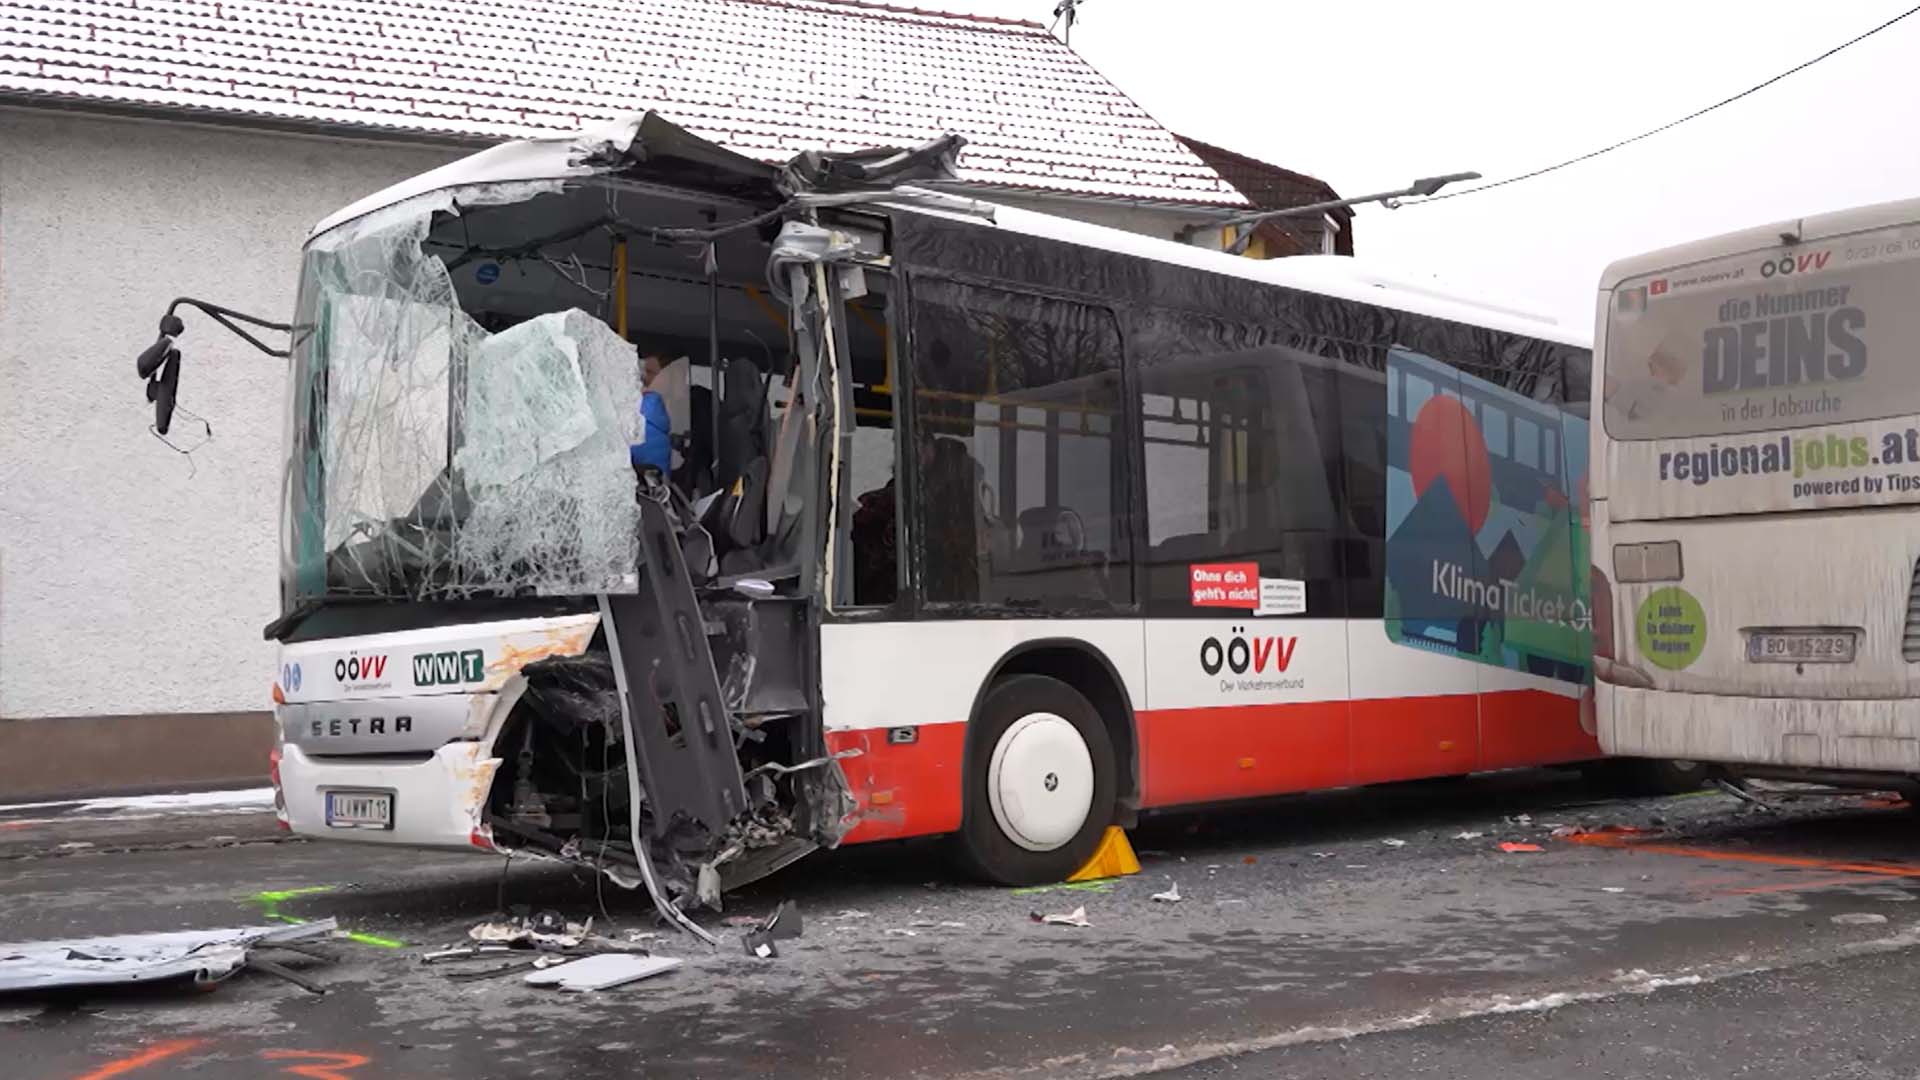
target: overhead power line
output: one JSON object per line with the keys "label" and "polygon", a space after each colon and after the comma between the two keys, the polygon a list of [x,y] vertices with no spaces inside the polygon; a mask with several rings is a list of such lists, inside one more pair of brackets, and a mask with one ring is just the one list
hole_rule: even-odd
{"label": "overhead power line", "polygon": [[1405,206],[1414,206],[1484,192],[1541,176],[1600,156],[1667,131],[1742,99],[1809,68],[1883,31],[1920,12],[1920,5],[1916,5],[1861,34],[1829,49],[1806,61],[1726,98],[1660,126],[1595,150],[1540,168],[1501,180],[1401,204]]}

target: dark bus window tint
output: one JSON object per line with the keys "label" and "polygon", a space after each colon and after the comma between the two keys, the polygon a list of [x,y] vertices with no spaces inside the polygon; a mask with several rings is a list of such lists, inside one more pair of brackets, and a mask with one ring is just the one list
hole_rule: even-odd
{"label": "dark bus window tint", "polygon": [[1337,615],[1345,609],[1333,543],[1339,526],[1339,445],[1336,386],[1326,361],[1294,349],[1250,342],[1257,338],[1249,329],[1201,319],[1156,313],[1143,322],[1139,379],[1145,471],[1148,596],[1151,615],[1223,613],[1192,606],[1191,566],[1203,563],[1257,563],[1261,577],[1305,580],[1310,614]]}
{"label": "dark bus window tint", "polygon": [[986,603],[1021,608],[1111,609],[1132,604],[1126,518],[1126,456],[1121,445],[1120,337],[1111,312],[1077,304],[922,279],[913,289],[914,428],[923,593],[930,603]]}
{"label": "dark bus window tint", "polygon": [[854,416],[850,439],[849,479],[852,498],[851,545],[851,581],[840,583],[838,602],[861,606],[885,606],[895,601],[902,572],[898,557],[898,518],[893,384],[894,360],[889,332],[889,278],[869,270],[865,276],[866,295],[849,299],[845,305]]}

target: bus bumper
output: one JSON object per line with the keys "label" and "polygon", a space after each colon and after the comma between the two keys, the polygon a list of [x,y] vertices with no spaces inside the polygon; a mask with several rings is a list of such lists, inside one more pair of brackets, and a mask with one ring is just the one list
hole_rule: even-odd
{"label": "bus bumper", "polygon": [[1606,753],[1624,756],[1898,774],[1920,774],[1920,699],[1808,699],[1728,696],[1630,688],[1603,684],[1597,688],[1597,721],[1599,741]]}
{"label": "bus bumper", "polygon": [[[293,834],[317,838],[402,846],[494,851],[491,832],[480,820],[499,759],[489,756],[488,743],[461,741],[444,745],[424,760],[368,762],[351,758],[318,758],[307,755],[295,744],[281,743],[278,768],[285,818]],[[391,828],[328,826],[326,797],[329,791],[391,794]]]}

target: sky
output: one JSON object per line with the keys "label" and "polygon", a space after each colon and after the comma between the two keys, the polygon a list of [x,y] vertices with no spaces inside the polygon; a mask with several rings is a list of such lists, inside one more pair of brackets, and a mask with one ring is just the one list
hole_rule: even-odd
{"label": "sky", "polygon": [[[1296,3],[1291,0],[1083,0],[1071,46],[1163,124],[1176,131],[1322,178],[1346,196],[1398,188],[1421,176],[1474,170],[1497,180],[1580,154],[1663,124],[1776,75],[1902,12],[1913,0],[1685,0],[1601,4],[1578,0]],[[1716,233],[1920,193],[1920,13],[1812,68],[1669,132],[1548,176],[1425,206],[1361,209],[1354,228],[1358,257],[1486,302],[1540,313],[1590,335],[1598,277],[1616,259]],[[917,6],[1049,23],[1055,0],[912,0]]]}

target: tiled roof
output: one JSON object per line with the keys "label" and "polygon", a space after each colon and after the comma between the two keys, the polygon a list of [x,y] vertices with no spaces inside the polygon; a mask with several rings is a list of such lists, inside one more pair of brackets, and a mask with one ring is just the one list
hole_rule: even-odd
{"label": "tiled roof", "polygon": [[[1339,200],[1339,196],[1330,184],[1315,177],[1243,155],[1188,136],[1175,136],[1259,209],[1278,209]],[[1267,238],[1269,250],[1285,254],[1299,254],[1317,250],[1321,226],[1306,226],[1302,219],[1274,218],[1262,223],[1256,230]],[[1335,253],[1353,255],[1353,208],[1329,210],[1329,214],[1343,222],[1335,241]],[[1307,233],[1316,238],[1310,245],[1302,239]]]}
{"label": "tiled roof", "polygon": [[0,96],[41,96],[462,136],[505,137],[569,130],[621,113],[652,109],[708,139],[762,160],[777,161],[809,148],[841,150],[916,143],[953,131],[970,140],[961,162],[963,178],[985,184],[1189,203],[1245,205],[1241,193],[1095,70],[1038,25],[836,0],[118,0],[0,0]]}

